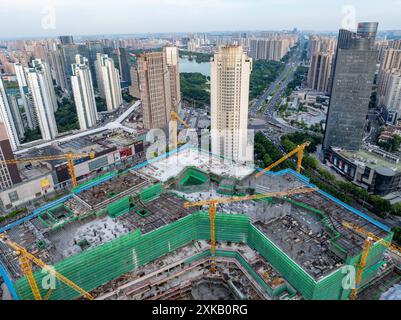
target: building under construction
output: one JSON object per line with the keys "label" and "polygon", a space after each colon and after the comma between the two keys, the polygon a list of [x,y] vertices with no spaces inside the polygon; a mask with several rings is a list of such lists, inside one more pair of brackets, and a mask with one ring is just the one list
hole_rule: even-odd
{"label": "building under construction", "polygon": [[[0,232],[38,258],[99,300],[112,299],[128,300],[135,299],[329,299],[341,300],[350,298],[351,289],[343,284],[345,266],[358,266],[366,237],[344,226],[344,221],[353,223],[390,242],[393,235],[388,227],[311,185],[307,178],[291,170],[264,173],[260,178],[255,178],[255,168],[228,162],[190,147],[184,147],[177,151],[163,155],[123,172],[112,172],[80,185],[70,194],[35,211],[31,215],[4,228]],[[0,273],[13,299],[34,299],[30,285],[19,264],[19,257],[5,244],[0,242]],[[294,194],[286,197],[276,196],[247,201],[236,201],[218,204],[215,221],[216,251],[211,257],[211,226],[207,205],[186,208],[183,203],[258,194],[283,192],[302,188],[315,188],[313,192]],[[391,261],[385,258],[386,247],[376,242],[370,249],[360,286],[364,288],[393,271]],[[58,280],[51,291],[45,285],[47,272],[32,265],[41,296],[50,299],[74,299],[83,298],[80,293]],[[216,272],[209,272],[211,261],[216,265]]]}

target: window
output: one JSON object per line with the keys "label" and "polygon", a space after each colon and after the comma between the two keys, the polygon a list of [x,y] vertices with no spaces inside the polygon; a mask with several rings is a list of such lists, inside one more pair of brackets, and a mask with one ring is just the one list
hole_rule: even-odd
{"label": "window", "polygon": [[14,202],[19,200],[19,198],[17,192],[18,191],[13,191],[9,193],[8,194],[9,198],[11,202]]}

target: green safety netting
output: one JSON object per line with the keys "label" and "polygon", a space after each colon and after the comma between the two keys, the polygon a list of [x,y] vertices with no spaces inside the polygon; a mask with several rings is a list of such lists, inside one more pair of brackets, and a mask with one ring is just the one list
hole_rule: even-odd
{"label": "green safety netting", "polygon": [[[208,213],[202,212],[197,212],[170,224],[143,235],[138,230],[114,240],[66,259],[54,265],[56,270],[86,290],[89,291],[116,278],[121,275],[142,266],[195,240],[210,240],[210,226]],[[242,215],[216,214],[216,240],[246,243],[261,254],[291,285],[302,294],[305,299],[346,299],[349,295],[349,291],[343,289],[341,284],[344,276],[339,269],[317,282],[297,264],[282,251],[250,222],[248,216]],[[76,299],[80,294],[57,280],[57,286],[49,299]],[[17,291],[21,299],[34,299],[25,276],[15,282]],[[381,259],[381,254],[385,248],[379,244],[372,248],[368,261],[368,269],[377,265]],[[48,291],[42,288],[42,279],[48,275],[40,270],[34,274],[43,296]],[[359,257],[355,257],[346,262],[352,264],[358,261]],[[373,273],[365,272],[365,278],[370,277]]]}
{"label": "green safety netting", "polygon": [[113,218],[115,218],[121,215],[129,212],[130,208],[130,198],[128,195],[120,200],[108,205],[107,208],[108,215]]}
{"label": "green safety netting", "polygon": [[209,178],[207,173],[195,168],[190,167],[186,170],[179,181],[179,186],[186,186],[201,185],[208,181]]}
{"label": "green safety netting", "polygon": [[154,185],[143,189],[140,193],[140,197],[143,202],[148,202],[158,198],[163,191],[163,187],[161,183],[159,183]]}

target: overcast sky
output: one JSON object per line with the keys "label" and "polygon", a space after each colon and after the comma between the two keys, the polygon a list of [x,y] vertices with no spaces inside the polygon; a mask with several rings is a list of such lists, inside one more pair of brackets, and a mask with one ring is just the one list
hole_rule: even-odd
{"label": "overcast sky", "polygon": [[0,0],[0,38],[43,36],[55,36],[63,34],[83,35],[98,34],[165,32],[186,32],[252,30],[276,30],[297,28],[305,30],[336,30],[345,24],[354,24],[353,21],[378,21],[380,30],[401,29],[401,0]]}

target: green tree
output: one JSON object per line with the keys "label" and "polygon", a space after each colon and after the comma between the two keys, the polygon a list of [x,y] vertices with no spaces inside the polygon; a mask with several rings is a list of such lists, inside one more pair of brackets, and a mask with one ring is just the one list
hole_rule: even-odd
{"label": "green tree", "polygon": [[390,212],[392,208],[390,203],[389,200],[384,199],[378,195],[371,195],[369,201],[376,209],[384,213],[388,213]]}
{"label": "green tree", "polygon": [[180,73],[180,81],[182,96],[183,100],[191,103],[195,103],[196,106],[201,106],[210,105],[210,94],[208,91],[209,89],[208,80],[206,76],[200,73]]}
{"label": "green tree", "polygon": [[251,100],[257,97],[262,94],[265,89],[277,78],[284,68],[284,64],[281,62],[273,61],[257,60],[253,65],[250,81],[250,91],[249,96]]}
{"label": "green tree", "polygon": [[67,132],[73,130],[79,129],[79,125],[78,120],[76,108],[73,100],[67,99],[69,98],[64,97],[59,105],[57,112],[55,113],[55,117],[59,133]]}

